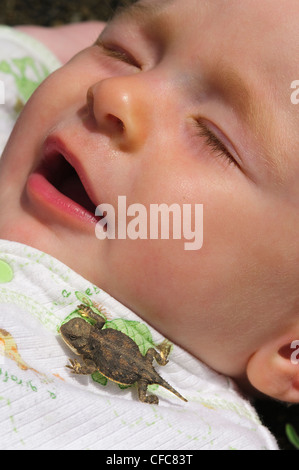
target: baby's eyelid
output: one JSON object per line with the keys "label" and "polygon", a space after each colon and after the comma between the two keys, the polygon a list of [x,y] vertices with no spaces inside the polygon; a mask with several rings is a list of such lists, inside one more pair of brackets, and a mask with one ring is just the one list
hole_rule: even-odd
{"label": "baby's eyelid", "polygon": [[236,162],[237,165],[241,167],[242,165],[242,161],[235,149],[233,145],[226,135],[216,126],[210,121],[201,118],[197,120],[202,123],[205,127],[209,129],[224,146],[231,155]]}
{"label": "baby's eyelid", "polygon": [[104,41],[100,38],[96,41],[96,45],[102,48],[103,52],[111,57],[129,64],[137,68],[141,69],[142,67],[141,65],[135,57],[129,52],[122,47],[112,43]]}

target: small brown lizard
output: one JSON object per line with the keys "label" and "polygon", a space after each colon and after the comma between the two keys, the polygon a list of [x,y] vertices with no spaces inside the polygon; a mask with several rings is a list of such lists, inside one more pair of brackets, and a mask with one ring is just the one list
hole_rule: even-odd
{"label": "small brown lizard", "polygon": [[122,332],[111,328],[102,329],[106,322],[103,318],[95,313],[88,306],[80,305],[78,308],[81,315],[94,321],[94,325],[77,316],[60,327],[60,332],[63,339],[73,352],[82,357],[83,364],[75,360],[70,359],[70,365],[66,366],[71,369],[72,373],[88,375],[98,371],[107,378],[117,383],[124,385],[130,385],[137,384],[139,401],[152,404],[158,404],[159,400],[155,394],[147,395],[147,386],[153,384],[158,384],[176,395],[177,397],[186,402],[187,400],[165,381],[155,370],[152,364],[154,358],[159,365],[165,366],[168,362],[167,357],[169,353],[169,347],[162,348],[159,352],[153,348],[148,349],[147,353],[143,357],[136,343],[128,336]]}

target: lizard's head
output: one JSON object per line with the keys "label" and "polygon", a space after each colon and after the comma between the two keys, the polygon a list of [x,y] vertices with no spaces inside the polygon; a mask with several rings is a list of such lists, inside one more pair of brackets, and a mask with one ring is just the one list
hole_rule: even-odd
{"label": "lizard's head", "polygon": [[81,318],[74,318],[69,321],[60,327],[60,332],[62,337],[64,341],[74,353],[81,355],[89,345],[90,341],[90,337],[93,326]]}

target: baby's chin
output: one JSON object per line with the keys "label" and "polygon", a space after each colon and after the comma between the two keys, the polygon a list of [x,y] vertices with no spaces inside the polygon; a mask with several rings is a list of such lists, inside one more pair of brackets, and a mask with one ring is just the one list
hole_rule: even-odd
{"label": "baby's chin", "polygon": [[44,252],[51,254],[54,250],[51,249],[51,244],[47,241],[47,237],[43,235],[38,233],[34,228],[24,223],[7,223],[2,227],[0,223],[0,238],[4,240],[15,242],[26,245]]}

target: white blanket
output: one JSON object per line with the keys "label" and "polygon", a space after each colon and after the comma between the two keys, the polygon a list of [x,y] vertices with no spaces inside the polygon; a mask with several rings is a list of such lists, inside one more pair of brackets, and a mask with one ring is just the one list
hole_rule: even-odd
{"label": "white blanket", "polygon": [[216,373],[186,352],[174,345],[169,357],[169,363],[164,367],[154,364],[158,373],[187,399],[187,404],[165,389],[153,386],[149,393],[155,393],[160,399],[159,405],[151,405],[139,402],[136,388],[121,389],[116,383],[110,381],[106,384],[97,383],[89,376],[74,375],[65,367],[69,357],[76,357],[62,341],[58,330],[61,322],[74,312],[79,304],[84,303],[97,310],[100,305],[105,307],[108,327],[118,328],[130,335],[144,352],[151,342],[156,346],[166,339],[117,301],[58,261],[44,253],[21,244],[0,240],[0,449],[104,449],[108,450],[161,449],[175,450],[218,449],[278,449],[275,440],[266,428],[262,426],[254,409],[239,393],[231,380]]}
{"label": "white blanket", "polygon": [[61,65],[51,51],[38,41],[28,35],[7,26],[0,26],[0,157],[2,153],[7,140],[12,130],[18,116],[24,105],[30,97],[33,92],[44,79]]}

